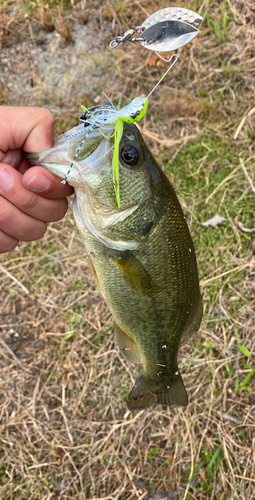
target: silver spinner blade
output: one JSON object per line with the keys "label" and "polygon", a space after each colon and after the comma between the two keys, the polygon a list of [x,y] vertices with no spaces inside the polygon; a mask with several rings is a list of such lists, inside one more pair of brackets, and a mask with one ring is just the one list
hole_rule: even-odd
{"label": "silver spinner blade", "polygon": [[153,51],[165,52],[179,49],[185,45],[194,38],[198,33],[196,26],[200,25],[203,19],[200,15],[187,9],[181,8],[173,7],[163,9],[156,12],[147,18],[142,25],[141,28],[146,29],[142,32],[142,36],[146,40],[140,41],[141,45]]}

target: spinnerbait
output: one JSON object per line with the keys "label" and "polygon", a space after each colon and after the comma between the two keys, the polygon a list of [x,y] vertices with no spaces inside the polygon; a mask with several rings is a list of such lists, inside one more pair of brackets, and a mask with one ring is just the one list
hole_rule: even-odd
{"label": "spinnerbait", "polygon": [[[132,123],[140,121],[146,113],[148,103],[148,99],[173,66],[177,61],[184,46],[198,35],[198,28],[203,19],[200,15],[190,10],[182,8],[172,7],[160,10],[148,17],[141,26],[126,31],[123,36],[111,41],[110,46],[113,49],[120,45],[124,45],[128,41],[134,43],[138,42],[144,47],[155,52],[158,56],[166,62],[173,62],[164,74],[146,97],[136,97],[127,105],[118,111],[113,104],[108,98],[103,105],[99,105],[88,108],[82,106],[82,111],[80,119],[84,124],[84,128],[83,137],[68,171],[67,175],[62,182],[64,187],[73,165],[81,149],[84,142],[90,133],[96,128],[100,130],[103,136],[102,128],[111,126],[115,126],[114,135],[113,174],[113,182],[118,208],[120,207],[119,168],[118,150],[123,131],[123,122]],[[163,57],[158,52],[167,52],[177,50],[168,60]],[[76,135],[82,135],[80,130]],[[204,2],[200,9],[201,12]]]}

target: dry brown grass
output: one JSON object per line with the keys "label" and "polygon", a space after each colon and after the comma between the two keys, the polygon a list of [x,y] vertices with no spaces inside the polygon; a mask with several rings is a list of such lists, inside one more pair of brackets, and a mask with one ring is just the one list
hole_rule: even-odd
{"label": "dry brown grass", "polygon": [[[254,232],[241,231],[239,221],[248,229],[254,229],[254,184],[255,4],[251,0],[213,0],[208,7],[200,37],[184,50],[181,61],[152,98],[149,110],[141,128],[155,155],[165,168],[179,193],[196,246],[205,310],[201,331],[180,353],[180,367],[190,398],[189,407],[184,410],[157,407],[133,415],[127,410],[126,399],[138,372],[120,356],[114,340],[110,315],[96,288],[70,212],[64,220],[50,225],[46,235],[40,242],[21,243],[15,251],[0,258],[1,359],[0,364],[0,497],[5,500],[106,499],[152,499],[171,498],[209,500],[243,500],[255,498],[254,375],[247,383],[249,389],[240,387],[254,366],[255,287],[254,282],[255,259]],[[42,104],[54,110],[58,132],[75,124],[81,102],[89,106],[103,89],[121,107],[131,95],[142,95],[154,85],[163,71],[157,59],[143,49],[131,46],[111,53],[107,48],[108,41],[144,20],[149,13],[166,6],[166,2],[151,0],[108,2],[103,6],[92,1],[71,5],[67,12],[59,3],[54,11],[41,0],[26,9],[17,1],[12,6],[5,0],[1,5],[1,36],[3,56],[8,58],[9,70],[1,73],[1,103],[6,104]],[[71,51],[78,51],[81,65],[87,63],[93,74],[86,88],[81,85],[77,62],[77,79],[70,77],[70,92],[62,96],[60,85],[50,86],[33,66],[33,59],[26,48],[34,46],[37,58],[42,40],[52,41],[57,29],[63,39],[58,49],[62,59],[71,57]],[[96,49],[93,55],[77,50],[77,30],[81,32],[85,24],[96,36]],[[216,213],[224,214],[227,222],[218,228],[201,228],[200,223]],[[197,10],[200,1],[175,2]],[[31,79],[31,87],[18,87],[19,78]]]}

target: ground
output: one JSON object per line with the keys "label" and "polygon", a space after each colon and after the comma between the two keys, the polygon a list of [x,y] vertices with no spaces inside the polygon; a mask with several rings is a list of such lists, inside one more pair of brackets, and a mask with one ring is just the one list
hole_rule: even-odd
{"label": "ground", "polygon": [[[205,2],[201,34],[183,50],[181,59],[152,97],[146,117],[140,124],[142,134],[174,185],[185,212],[196,249],[204,306],[204,316],[200,331],[180,352],[180,368],[189,396],[189,406],[183,410],[157,407],[131,415],[125,402],[138,372],[122,358],[114,341],[111,316],[96,287],[70,210],[63,221],[51,224],[42,240],[30,243],[20,243],[16,250],[0,257],[1,358],[0,363],[0,496],[6,500],[107,499],[151,499],[172,498],[245,500],[255,498],[255,452],[254,419],[255,415],[254,352],[255,299],[254,146],[255,44],[254,40],[255,4],[252,0],[214,0]],[[103,101],[102,90],[120,107],[137,95],[146,95],[167,67],[152,53],[132,44],[113,50],[108,49],[109,42],[129,28],[141,24],[149,14],[170,4],[162,0],[133,0],[65,2],[39,0],[27,2],[3,0],[1,6],[0,100],[2,105],[39,105],[49,107],[56,119],[56,134],[78,124],[81,103],[87,106]],[[202,2],[195,0],[184,2],[176,0],[175,5],[198,10]],[[225,218],[217,227],[200,225],[216,215]]]}

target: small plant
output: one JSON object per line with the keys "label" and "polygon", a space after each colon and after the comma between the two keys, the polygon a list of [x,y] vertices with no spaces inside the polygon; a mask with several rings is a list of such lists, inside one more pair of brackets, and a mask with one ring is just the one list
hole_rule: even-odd
{"label": "small plant", "polygon": [[148,451],[148,459],[151,460],[155,454],[159,451],[159,448],[155,447],[155,448],[152,449],[154,450]]}
{"label": "small plant", "polygon": [[221,449],[221,445],[220,445],[215,452],[211,459],[207,468],[207,478],[210,479],[212,475],[212,469],[215,463],[216,472],[217,471],[219,470],[220,458]]}
{"label": "small plant", "polygon": [[235,394],[238,394],[243,388],[247,390],[250,390],[250,387],[247,385],[252,376],[255,374],[255,366],[245,378],[241,385],[236,389]]}
{"label": "small plant", "polygon": [[60,346],[60,356],[63,357],[64,350],[65,348],[66,342],[70,342],[74,340],[78,335],[72,332],[68,332],[63,338],[61,341]]}

